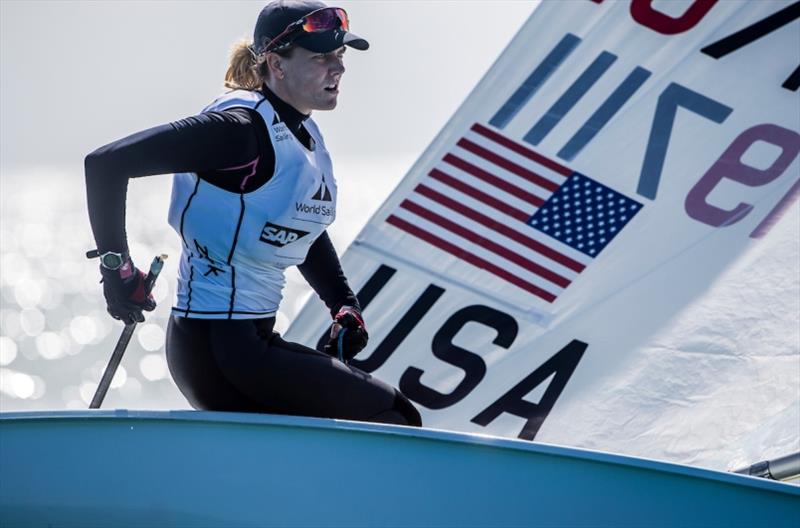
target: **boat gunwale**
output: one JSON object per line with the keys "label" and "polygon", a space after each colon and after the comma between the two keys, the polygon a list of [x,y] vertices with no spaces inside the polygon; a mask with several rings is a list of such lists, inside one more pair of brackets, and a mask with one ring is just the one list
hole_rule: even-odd
{"label": "boat gunwale", "polygon": [[172,421],[237,425],[254,425],[333,430],[341,430],[349,432],[376,433],[510,450],[530,452],[539,454],[578,459],[604,464],[615,464],[634,468],[700,478],[736,485],[742,485],[800,497],[800,486],[780,481],[669,462],[590,449],[571,447],[489,435],[485,434],[354,421],[349,420],[268,414],[182,410],[169,410],[165,411],[116,409],[116,410],[30,411],[0,412],[0,424],[18,421],[50,421],[99,420],[108,421],[135,420],[168,422]]}

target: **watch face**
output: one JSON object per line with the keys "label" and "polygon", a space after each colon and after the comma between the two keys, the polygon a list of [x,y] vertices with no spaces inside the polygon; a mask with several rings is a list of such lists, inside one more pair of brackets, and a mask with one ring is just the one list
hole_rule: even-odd
{"label": "watch face", "polygon": [[108,269],[115,270],[119,268],[123,263],[122,256],[117,253],[113,253],[109,252],[101,256],[101,263],[104,267]]}

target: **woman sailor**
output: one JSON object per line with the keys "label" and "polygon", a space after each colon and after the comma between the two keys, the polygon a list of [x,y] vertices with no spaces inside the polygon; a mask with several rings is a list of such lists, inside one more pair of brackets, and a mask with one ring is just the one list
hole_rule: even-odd
{"label": "woman sailor", "polygon": [[[194,409],[257,412],[318,416],[421,426],[420,414],[401,392],[334,357],[338,350],[348,360],[365,347],[368,337],[356,298],[348,284],[326,229],[335,219],[337,190],[330,157],[311,113],[336,107],[346,47],[366,51],[368,42],[350,32],[346,11],[314,1],[276,0],[265,6],[258,17],[252,45],[240,44],[234,51],[225,81],[229,91],[212,102],[201,114],[134,134],[96,150],[85,159],[89,215],[101,262],[103,289],[110,315],[127,323],[143,320],[142,312],[156,307],[144,284],[144,274],[134,266],[128,251],[125,229],[125,201],[128,178],[175,172],[169,221],[182,240],[177,297],[168,326],[166,352],[172,378]],[[272,328],[281,298],[286,268],[295,264],[332,313],[331,341],[325,353],[283,340]]]}

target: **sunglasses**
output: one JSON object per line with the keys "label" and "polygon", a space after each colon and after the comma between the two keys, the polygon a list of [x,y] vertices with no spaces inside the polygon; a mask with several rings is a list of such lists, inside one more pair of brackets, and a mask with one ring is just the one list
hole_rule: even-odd
{"label": "sunglasses", "polygon": [[294,40],[303,34],[327,31],[339,28],[345,31],[349,31],[349,23],[347,14],[343,8],[327,7],[312,12],[306,15],[302,18],[288,25],[286,29],[268,43],[263,52],[265,53],[277,50],[291,45]]}

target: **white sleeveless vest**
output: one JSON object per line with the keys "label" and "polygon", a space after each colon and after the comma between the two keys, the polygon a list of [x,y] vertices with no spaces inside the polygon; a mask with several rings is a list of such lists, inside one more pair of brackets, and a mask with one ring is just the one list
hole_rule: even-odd
{"label": "white sleeveless vest", "polygon": [[169,223],[183,239],[182,253],[179,267],[176,302],[172,314],[191,318],[244,319],[272,316],[277,312],[285,282],[284,271],[288,266],[301,264],[305,259],[310,246],[335,219],[337,190],[330,158],[316,124],[309,118],[303,123],[312,137],[313,150],[306,149],[279,118],[263,95],[257,92],[238,90],[223,95],[206,108],[204,112],[240,107],[255,109],[264,120],[275,152],[275,170],[271,179],[259,189],[246,194],[227,191],[200,179],[196,173],[174,174]]}

